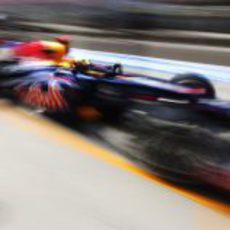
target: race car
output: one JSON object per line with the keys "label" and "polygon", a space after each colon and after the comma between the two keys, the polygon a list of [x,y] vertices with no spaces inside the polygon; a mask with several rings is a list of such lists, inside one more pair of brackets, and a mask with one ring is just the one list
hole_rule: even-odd
{"label": "race car", "polygon": [[178,103],[188,103],[195,109],[202,110],[229,118],[230,114],[230,102],[217,100],[215,94],[215,90],[212,85],[205,77],[195,74],[187,74],[175,76],[172,80],[168,81],[147,76],[123,73],[123,69],[121,65],[117,64],[109,66],[98,65],[90,63],[85,64],[81,62],[76,63],[74,67],[68,68],[63,68],[59,66],[47,64],[40,60],[15,59],[0,62],[0,94],[11,99],[44,111],[49,113],[58,114],[76,114],[85,117],[102,117],[117,119],[123,112],[127,111],[135,100],[154,101]]}

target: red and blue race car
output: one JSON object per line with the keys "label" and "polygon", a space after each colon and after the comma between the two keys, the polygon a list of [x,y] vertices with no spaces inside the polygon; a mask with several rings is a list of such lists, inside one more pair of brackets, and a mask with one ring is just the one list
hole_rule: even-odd
{"label": "red and blue race car", "polygon": [[[215,90],[211,82],[202,76],[192,73],[175,76],[171,81],[164,80],[147,76],[124,73],[121,64],[116,64],[108,66],[95,64],[82,61],[68,60],[64,55],[64,50],[69,50],[65,44],[60,55],[59,51],[61,44],[51,47],[49,43],[42,43],[34,49],[34,55],[30,49],[34,44],[38,45],[38,42],[23,43],[11,42],[12,43],[5,43],[3,50],[7,48],[14,54],[0,61],[0,91],[1,95],[7,96],[30,106],[41,109],[48,112],[61,114],[65,113],[80,113],[87,111],[95,111],[91,114],[109,117],[117,117],[129,108],[134,100],[157,101],[169,101],[173,103],[188,103],[195,109],[203,110],[208,112],[227,117],[230,117],[230,102],[216,99]],[[48,62],[48,58],[37,55],[39,49],[52,54]],[[21,50],[20,56],[16,51]],[[30,54],[27,53],[29,48]]]}
{"label": "red and blue race car", "polygon": [[[102,117],[111,119],[116,121],[122,114],[130,109],[136,100],[149,101],[156,101],[160,103],[184,104],[195,110],[203,111],[223,117],[230,118],[230,102],[216,99],[216,95],[215,90],[211,82],[203,76],[193,73],[187,73],[176,76],[170,80],[164,80],[147,76],[124,73],[122,66],[120,64],[108,65],[100,65],[83,61],[69,60],[62,56],[53,59],[56,48],[47,48],[47,43],[43,43],[36,47],[34,51],[30,49],[32,45],[37,44],[37,42],[25,43],[9,42],[4,44],[2,50],[6,49],[12,55],[5,55],[0,62],[0,96],[9,98],[13,101],[21,103],[49,114],[60,116],[65,119],[71,118],[97,119]],[[205,164],[200,165],[200,161],[195,173],[192,173],[192,180],[207,183],[229,193],[229,171],[227,167],[224,167],[214,164],[209,157]],[[160,168],[165,172],[173,172],[171,160],[167,160],[166,168],[163,155],[155,155],[157,159],[162,159]],[[48,57],[37,54],[43,50],[53,55]],[[187,178],[187,174],[183,175],[180,171],[175,171],[175,175],[180,175]],[[20,55],[14,51],[20,49]],[[141,123],[149,124],[141,120]],[[195,155],[195,160],[199,159]],[[168,170],[168,164],[171,166]],[[149,126],[151,130],[153,126]],[[174,159],[182,159],[178,157]],[[27,52],[29,48],[29,55]],[[179,151],[178,155],[182,153]]]}

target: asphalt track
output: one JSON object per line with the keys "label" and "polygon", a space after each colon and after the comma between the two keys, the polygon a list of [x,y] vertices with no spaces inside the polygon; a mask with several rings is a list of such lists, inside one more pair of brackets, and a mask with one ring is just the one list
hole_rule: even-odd
{"label": "asphalt track", "polygon": [[230,221],[229,216],[229,206],[211,201],[203,197],[177,189],[170,185],[132,165],[123,158],[101,147],[82,136],[65,128],[30,114],[4,103],[1,103],[0,118],[1,127],[0,166],[1,183],[0,194],[0,225],[2,230],[15,229],[23,230],[38,229],[139,229],[199,229],[224,230],[229,228]]}
{"label": "asphalt track", "polygon": [[[104,229],[152,229],[156,227],[163,229],[213,229],[224,230],[230,227],[228,203],[222,204],[217,201],[211,201],[203,196],[175,188],[138,168],[134,167],[110,151],[102,149],[95,144],[91,144],[79,135],[79,130],[66,130],[36,118],[30,117],[19,111],[4,105],[1,110],[2,135],[1,155],[3,183],[0,192],[2,203],[2,229],[26,229]],[[204,122],[206,118],[199,115],[187,117],[189,110],[183,110],[182,114],[180,108],[172,110],[167,105],[164,109],[170,109],[171,115],[162,119],[200,126],[228,137],[228,126],[217,122]],[[99,140],[93,133],[91,137],[94,142],[98,142],[111,149],[116,149],[118,143],[111,143],[113,135],[118,133],[109,127],[105,132],[105,126],[100,124],[92,127],[101,129]],[[102,39],[97,47],[93,38],[89,41],[80,38],[82,48],[90,47],[95,50],[105,50]],[[223,98],[227,98],[229,88],[226,82],[217,82],[218,92]],[[131,52],[149,54],[145,51],[149,49],[144,45],[131,44],[127,45]],[[224,65],[228,60],[229,51],[220,51],[221,59],[217,61]],[[162,118],[162,106],[153,111],[156,117]],[[184,51],[187,60],[193,61],[196,57],[191,57]],[[206,56],[206,61],[201,58],[205,63],[211,59]],[[9,145],[10,140],[15,144]],[[154,53],[152,48],[150,57]],[[122,49],[110,46],[117,50]],[[214,48],[210,53],[216,52]],[[141,46],[145,46],[141,52]],[[87,134],[84,129],[83,134]]]}

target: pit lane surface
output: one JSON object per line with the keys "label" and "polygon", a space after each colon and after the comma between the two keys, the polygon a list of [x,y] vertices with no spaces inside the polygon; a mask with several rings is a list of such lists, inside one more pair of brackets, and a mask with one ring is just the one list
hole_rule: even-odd
{"label": "pit lane surface", "polygon": [[[168,185],[156,178],[145,173],[110,151],[102,148],[81,136],[57,125],[36,117],[27,114],[6,104],[1,104],[0,117],[1,128],[0,163],[1,180],[0,197],[1,229],[21,229],[25,230],[36,229],[130,229],[151,229],[155,228],[164,229],[201,229],[224,230],[229,228],[230,221],[229,216],[229,207],[200,199],[188,194],[174,190]],[[202,202],[202,205],[191,200],[191,199]],[[209,208],[202,206],[208,204]]]}
{"label": "pit lane surface", "polygon": [[[187,228],[191,227],[191,229],[202,229],[206,228],[211,229],[229,229],[229,216],[225,217],[221,215],[220,217],[218,213],[216,218],[216,213],[214,213],[208,209],[202,207],[202,211],[197,211],[196,208],[193,208],[193,205],[198,206],[192,202],[180,197],[175,200],[174,198],[175,194],[172,196],[168,194],[162,198],[157,195],[162,194],[161,188],[155,188],[155,186],[151,188],[145,185],[141,182],[137,182],[136,179],[130,179],[129,176],[127,178],[122,174],[118,176],[116,170],[114,171],[109,169],[108,171],[103,169],[104,167],[100,165],[98,168],[103,171],[103,177],[100,173],[100,177],[104,178],[104,181],[95,179],[91,179],[95,177],[95,170],[91,171],[92,166],[95,167],[93,162],[88,163],[91,167],[87,167],[81,166],[86,163],[78,159],[76,160],[72,159],[68,161],[72,161],[75,163],[72,167],[68,167],[67,161],[64,166],[60,162],[59,168],[57,169],[62,169],[61,173],[53,169],[56,166],[51,166],[50,163],[44,163],[47,165],[47,169],[43,165],[34,167],[38,169],[34,172],[30,171],[26,171],[26,174],[31,175],[31,177],[25,179],[25,184],[29,180],[34,180],[30,178],[34,176],[34,177],[39,179],[38,188],[37,186],[38,191],[42,191],[47,200],[51,200],[51,206],[49,202],[45,204],[41,202],[39,203],[41,204],[35,203],[34,198],[32,203],[40,210],[39,215],[44,211],[45,207],[50,206],[47,208],[47,212],[48,213],[44,212],[50,219],[47,218],[37,217],[49,225],[52,230],[53,222],[57,223],[55,217],[60,220],[57,224],[61,225],[54,228],[57,229],[61,226],[62,229],[68,227],[72,224],[78,224],[78,226],[76,227],[83,226],[82,229],[94,229],[91,224],[95,222],[99,223],[101,221],[103,222],[103,226],[99,226],[98,229],[104,228],[107,229],[104,225],[109,225],[108,229],[151,229],[159,225],[161,229],[174,229],[182,228]],[[170,212],[163,210],[158,203],[155,203],[155,199],[161,202],[161,204],[165,202],[165,199],[169,200],[173,203],[178,203],[184,207],[179,210],[174,210]],[[44,173],[41,177],[37,175],[37,171],[41,171],[40,168],[45,169],[46,172],[50,172],[50,166],[52,170],[52,172],[48,174],[59,175],[57,176],[53,176],[54,180],[53,185],[50,193],[46,188],[43,190],[44,183],[49,184],[51,180]],[[78,190],[82,191],[80,194],[83,196],[85,193],[91,197],[89,202],[87,199],[89,198],[86,198],[88,206],[84,208],[82,203],[86,203],[83,201],[75,201],[76,197],[75,196]],[[89,176],[86,176],[88,185],[83,186],[84,188],[87,187],[86,192],[77,186],[78,187],[70,186],[69,184],[75,184],[78,179],[82,179],[82,177],[86,178],[85,177],[85,174]],[[119,204],[114,205],[111,201],[111,195],[114,190],[117,192],[117,189],[119,190],[118,194],[119,198],[121,200],[120,204],[125,204],[125,206],[121,206],[117,207]],[[76,214],[80,212],[79,217],[80,215],[82,220],[79,225],[76,220],[74,222],[75,215],[73,218],[73,214],[75,211],[76,206],[80,206],[81,210],[83,210],[83,215],[81,211],[76,211]],[[220,90],[217,92],[222,93],[220,92],[224,91],[224,97],[228,96],[228,92],[229,86],[225,83],[220,83]],[[93,193],[92,198],[90,193],[93,187],[99,187],[99,193],[101,193],[101,196],[97,196],[93,188]],[[121,178],[121,181],[125,180],[125,182],[130,183],[130,181],[135,180],[130,187],[130,184],[117,188],[121,183],[120,180]],[[202,227],[199,227],[199,224],[195,221],[197,212],[199,217],[197,218],[203,218],[202,215],[205,216],[201,223]],[[71,176],[61,176],[62,180],[57,182],[56,179],[60,174],[65,173],[69,175],[71,170]],[[27,216],[27,210],[31,209],[30,204],[27,204],[21,213],[25,213]],[[24,223],[24,216],[22,216],[22,221],[20,224],[24,225],[22,229],[26,229],[24,226],[28,224],[30,228],[32,223]],[[29,194],[36,194],[36,191],[32,190],[28,190],[29,197],[34,197]],[[21,212],[19,205],[17,201],[13,199],[17,204],[15,205],[11,203],[12,207],[17,207]],[[117,179],[116,188],[114,188],[115,185],[113,179],[112,181],[113,176],[114,174]],[[57,196],[52,197],[51,193],[55,193],[58,189],[61,194],[58,193]],[[170,207],[170,210],[175,207],[171,203],[167,203],[167,208]],[[41,150],[47,151],[49,149],[47,141],[46,143],[48,148],[45,148],[38,151],[40,155]],[[134,197],[130,195],[130,190],[136,191]],[[59,152],[59,146],[52,150],[52,152]],[[61,206],[60,210],[57,204],[55,204],[58,199],[60,200],[60,206]],[[99,204],[98,200],[103,200],[105,206]],[[55,213],[58,209],[59,211],[54,217],[53,214],[50,218],[50,213]],[[155,221],[153,217],[152,213],[158,213],[154,215],[154,216],[158,215]],[[43,182],[44,177],[48,178],[49,182]],[[73,208],[70,204],[73,199],[75,205]],[[109,136],[113,135],[113,131],[109,130]],[[104,184],[111,186],[109,189],[104,187]],[[125,199],[121,199],[123,195],[123,188],[125,191],[124,195]],[[186,217],[181,218],[181,213],[184,213]],[[38,146],[43,146],[44,142],[40,142]],[[53,158],[49,157],[49,162],[53,162]],[[75,172],[79,169],[71,169],[75,166],[81,170]],[[71,195],[67,199],[65,192]],[[114,211],[115,207],[120,210],[118,215],[118,211]],[[90,209],[95,211],[87,211],[87,209],[90,205]],[[10,131],[10,133],[11,138],[15,136]],[[80,176],[75,177],[77,173],[84,176]],[[180,213],[175,218],[174,213]],[[40,160],[41,163],[45,161],[44,158]],[[39,201],[43,201],[43,198],[38,198]],[[149,193],[142,192],[146,189]],[[87,219],[89,215],[90,220],[92,216],[92,221]],[[105,213],[101,211],[101,209],[106,210]],[[23,201],[21,198],[23,204],[26,199],[25,197]],[[169,220],[167,225],[165,219]],[[73,154],[76,154],[76,149],[75,149]],[[207,223],[212,225],[207,227]],[[20,194],[24,193],[21,189]],[[162,212],[158,212],[158,209],[163,211]],[[100,217],[96,216],[99,212]],[[82,41],[84,47],[84,38]],[[16,137],[19,139],[19,133]],[[11,200],[12,196],[7,199]],[[33,144],[31,145],[37,146],[37,144]],[[66,149],[62,151],[66,153]],[[66,168],[68,168],[68,172],[66,172]],[[103,191],[110,193],[109,195]],[[67,204],[63,204],[66,200]],[[112,214],[108,214],[111,210]],[[10,227],[7,229],[15,229]],[[31,150],[32,152],[36,152],[32,149]],[[107,181],[112,182],[107,184]],[[116,201],[119,199],[117,198],[114,200]],[[85,212],[87,217],[84,216]],[[106,177],[104,173],[108,175]],[[62,185],[62,183],[65,179],[65,181]],[[69,185],[66,185],[67,181]],[[140,184],[137,187],[136,184]],[[189,205],[186,205],[188,201]],[[156,209],[152,209],[157,207],[157,211]],[[146,209],[148,211],[142,211]],[[54,206],[55,208],[49,207]],[[178,225],[181,221],[180,226]],[[60,137],[59,141],[62,139]],[[18,159],[13,157],[12,157],[14,159]],[[81,163],[76,163],[78,161]],[[140,190],[138,188],[140,185]],[[141,200],[145,197],[143,201]],[[140,222],[138,221],[140,217]],[[86,222],[89,224],[87,226]],[[82,151],[85,152],[85,149]],[[82,183],[79,185],[82,186]],[[2,175],[4,175],[5,171]],[[64,210],[66,214],[64,214]],[[131,46],[135,47],[134,45]],[[191,215],[190,210],[192,213]],[[208,217],[207,219],[206,214]],[[99,220],[98,222],[97,217]],[[138,50],[135,51],[138,52]],[[132,209],[132,211],[129,210]]]}

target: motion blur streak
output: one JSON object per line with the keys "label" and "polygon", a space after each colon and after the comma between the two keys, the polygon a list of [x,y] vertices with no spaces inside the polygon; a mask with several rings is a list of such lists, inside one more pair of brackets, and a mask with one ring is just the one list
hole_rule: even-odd
{"label": "motion blur streak", "polygon": [[[229,216],[230,212],[230,206],[212,200],[205,197],[183,189],[179,189],[153,175],[129,162],[115,153],[108,150],[87,139],[79,134],[73,132],[66,128],[60,126],[50,120],[42,119],[39,117],[30,115],[22,109],[14,109],[8,106],[1,105],[2,109],[7,110],[7,115],[5,119],[11,122],[21,129],[26,130],[32,133],[37,133],[48,138],[56,141],[70,148],[75,150],[79,150],[87,154],[89,154],[106,162],[111,165],[115,166],[151,181],[158,185],[163,186],[169,189],[174,191],[179,194],[203,205],[225,214],[225,215]],[[21,122],[23,117],[27,118]]]}
{"label": "motion blur streak", "polygon": [[123,64],[127,67],[133,68],[141,70],[146,70],[153,73],[157,72],[162,74],[163,72],[167,79],[175,74],[178,74],[188,72],[193,72],[195,68],[198,73],[206,75],[210,80],[225,82],[230,82],[229,75],[230,67],[226,66],[212,65],[189,62],[170,60],[166,59],[152,58],[145,57],[132,55],[119,54],[103,52],[92,51],[79,49],[72,49],[70,56],[75,57],[87,58],[92,59],[96,61],[102,61],[106,63],[112,63],[119,62]]}

